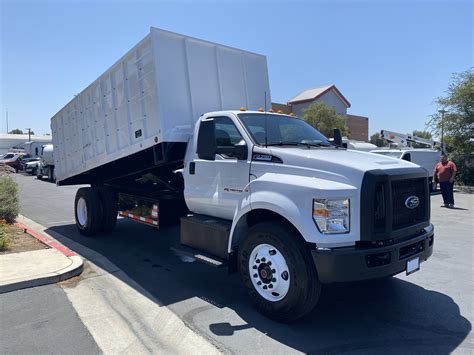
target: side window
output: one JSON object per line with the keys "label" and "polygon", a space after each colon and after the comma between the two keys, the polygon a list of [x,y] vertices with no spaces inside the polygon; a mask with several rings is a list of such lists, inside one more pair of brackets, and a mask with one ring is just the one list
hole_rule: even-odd
{"label": "side window", "polygon": [[214,119],[215,123],[215,134],[216,146],[220,147],[233,146],[238,144],[243,139],[236,127],[230,118],[226,117],[218,117]]}
{"label": "side window", "polygon": [[402,158],[402,159],[407,161],[411,161],[411,155],[410,153],[406,153]]}

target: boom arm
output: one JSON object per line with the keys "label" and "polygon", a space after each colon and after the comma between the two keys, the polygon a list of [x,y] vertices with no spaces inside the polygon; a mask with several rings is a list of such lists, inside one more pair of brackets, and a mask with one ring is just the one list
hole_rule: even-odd
{"label": "boom arm", "polygon": [[423,138],[408,134],[404,134],[385,130],[381,130],[381,138],[382,138],[392,143],[396,143],[401,146],[406,147],[410,146],[409,142],[410,143],[416,143],[425,145],[431,148],[435,148],[439,147],[442,148],[440,142]]}

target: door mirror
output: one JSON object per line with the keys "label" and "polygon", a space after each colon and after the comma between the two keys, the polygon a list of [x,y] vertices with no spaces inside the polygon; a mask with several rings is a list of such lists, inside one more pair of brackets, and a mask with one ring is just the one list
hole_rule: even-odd
{"label": "door mirror", "polygon": [[197,145],[197,154],[200,159],[211,160],[215,160],[216,149],[215,144],[215,123],[213,119],[209,119],[201,122],[199,129]]}
{"label": "door mirror", "polygon": [[340,129],[336,128],[334,128],[333,131],[334,140],[334,144],[337,146],[342,146],[342,137]]}
{"label": "door mirror", "polygon": [[246,160],[248,156],[248,149],[246,144],[244,140],[242,140],[242,141],[235,145],[229,146],[220,146],[216,147],[215,152],[216,154],[220,154],[225,156],[227,157],[236,158],[239,160]]}

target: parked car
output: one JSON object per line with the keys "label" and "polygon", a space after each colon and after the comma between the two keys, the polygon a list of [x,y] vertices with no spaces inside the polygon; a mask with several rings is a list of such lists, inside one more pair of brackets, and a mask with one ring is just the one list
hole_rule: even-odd
{"label": "parked car", "polygon": [[23,157],[21,160],[21,170],[25,171],[26,173],[27,164],[30,163],[38,162],[39,160],[39,158],[38,157],[28,158]]}
{"label": "parked car", "polygon": [[15,169],[15,172],[18,172],[18,170],[21,170],[21,159],[24,154],[20,153],[8,153],[0,160],[0,164],[3,164],[8,165],[14,169]]}
{"label": "parked car", "polygon": [[38,167],[40,163],[39,159],[35,159],[37,160],[30,161],[26,163],[24,169],[23,169],[25,173],[28,173],[35,176],[37,175]]}

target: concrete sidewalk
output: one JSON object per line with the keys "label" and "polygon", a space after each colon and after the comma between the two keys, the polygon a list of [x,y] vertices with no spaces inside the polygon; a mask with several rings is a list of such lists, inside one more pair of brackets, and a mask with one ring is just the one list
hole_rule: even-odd
{"label": "concrete sidewalk", "polygon": [[78,275],[82,272],[83,264],[82,258],[63,246],[53,238],[42,231],[36,231],[31,226],[27,226],[21,223],[25,219],[20,215],[18,225],[26,230],[28,234],[34,237],[50,247],[49,249],[36,250],[32,251],[0,255],[0,293],[10,292],[21,289],[59,282]]}

